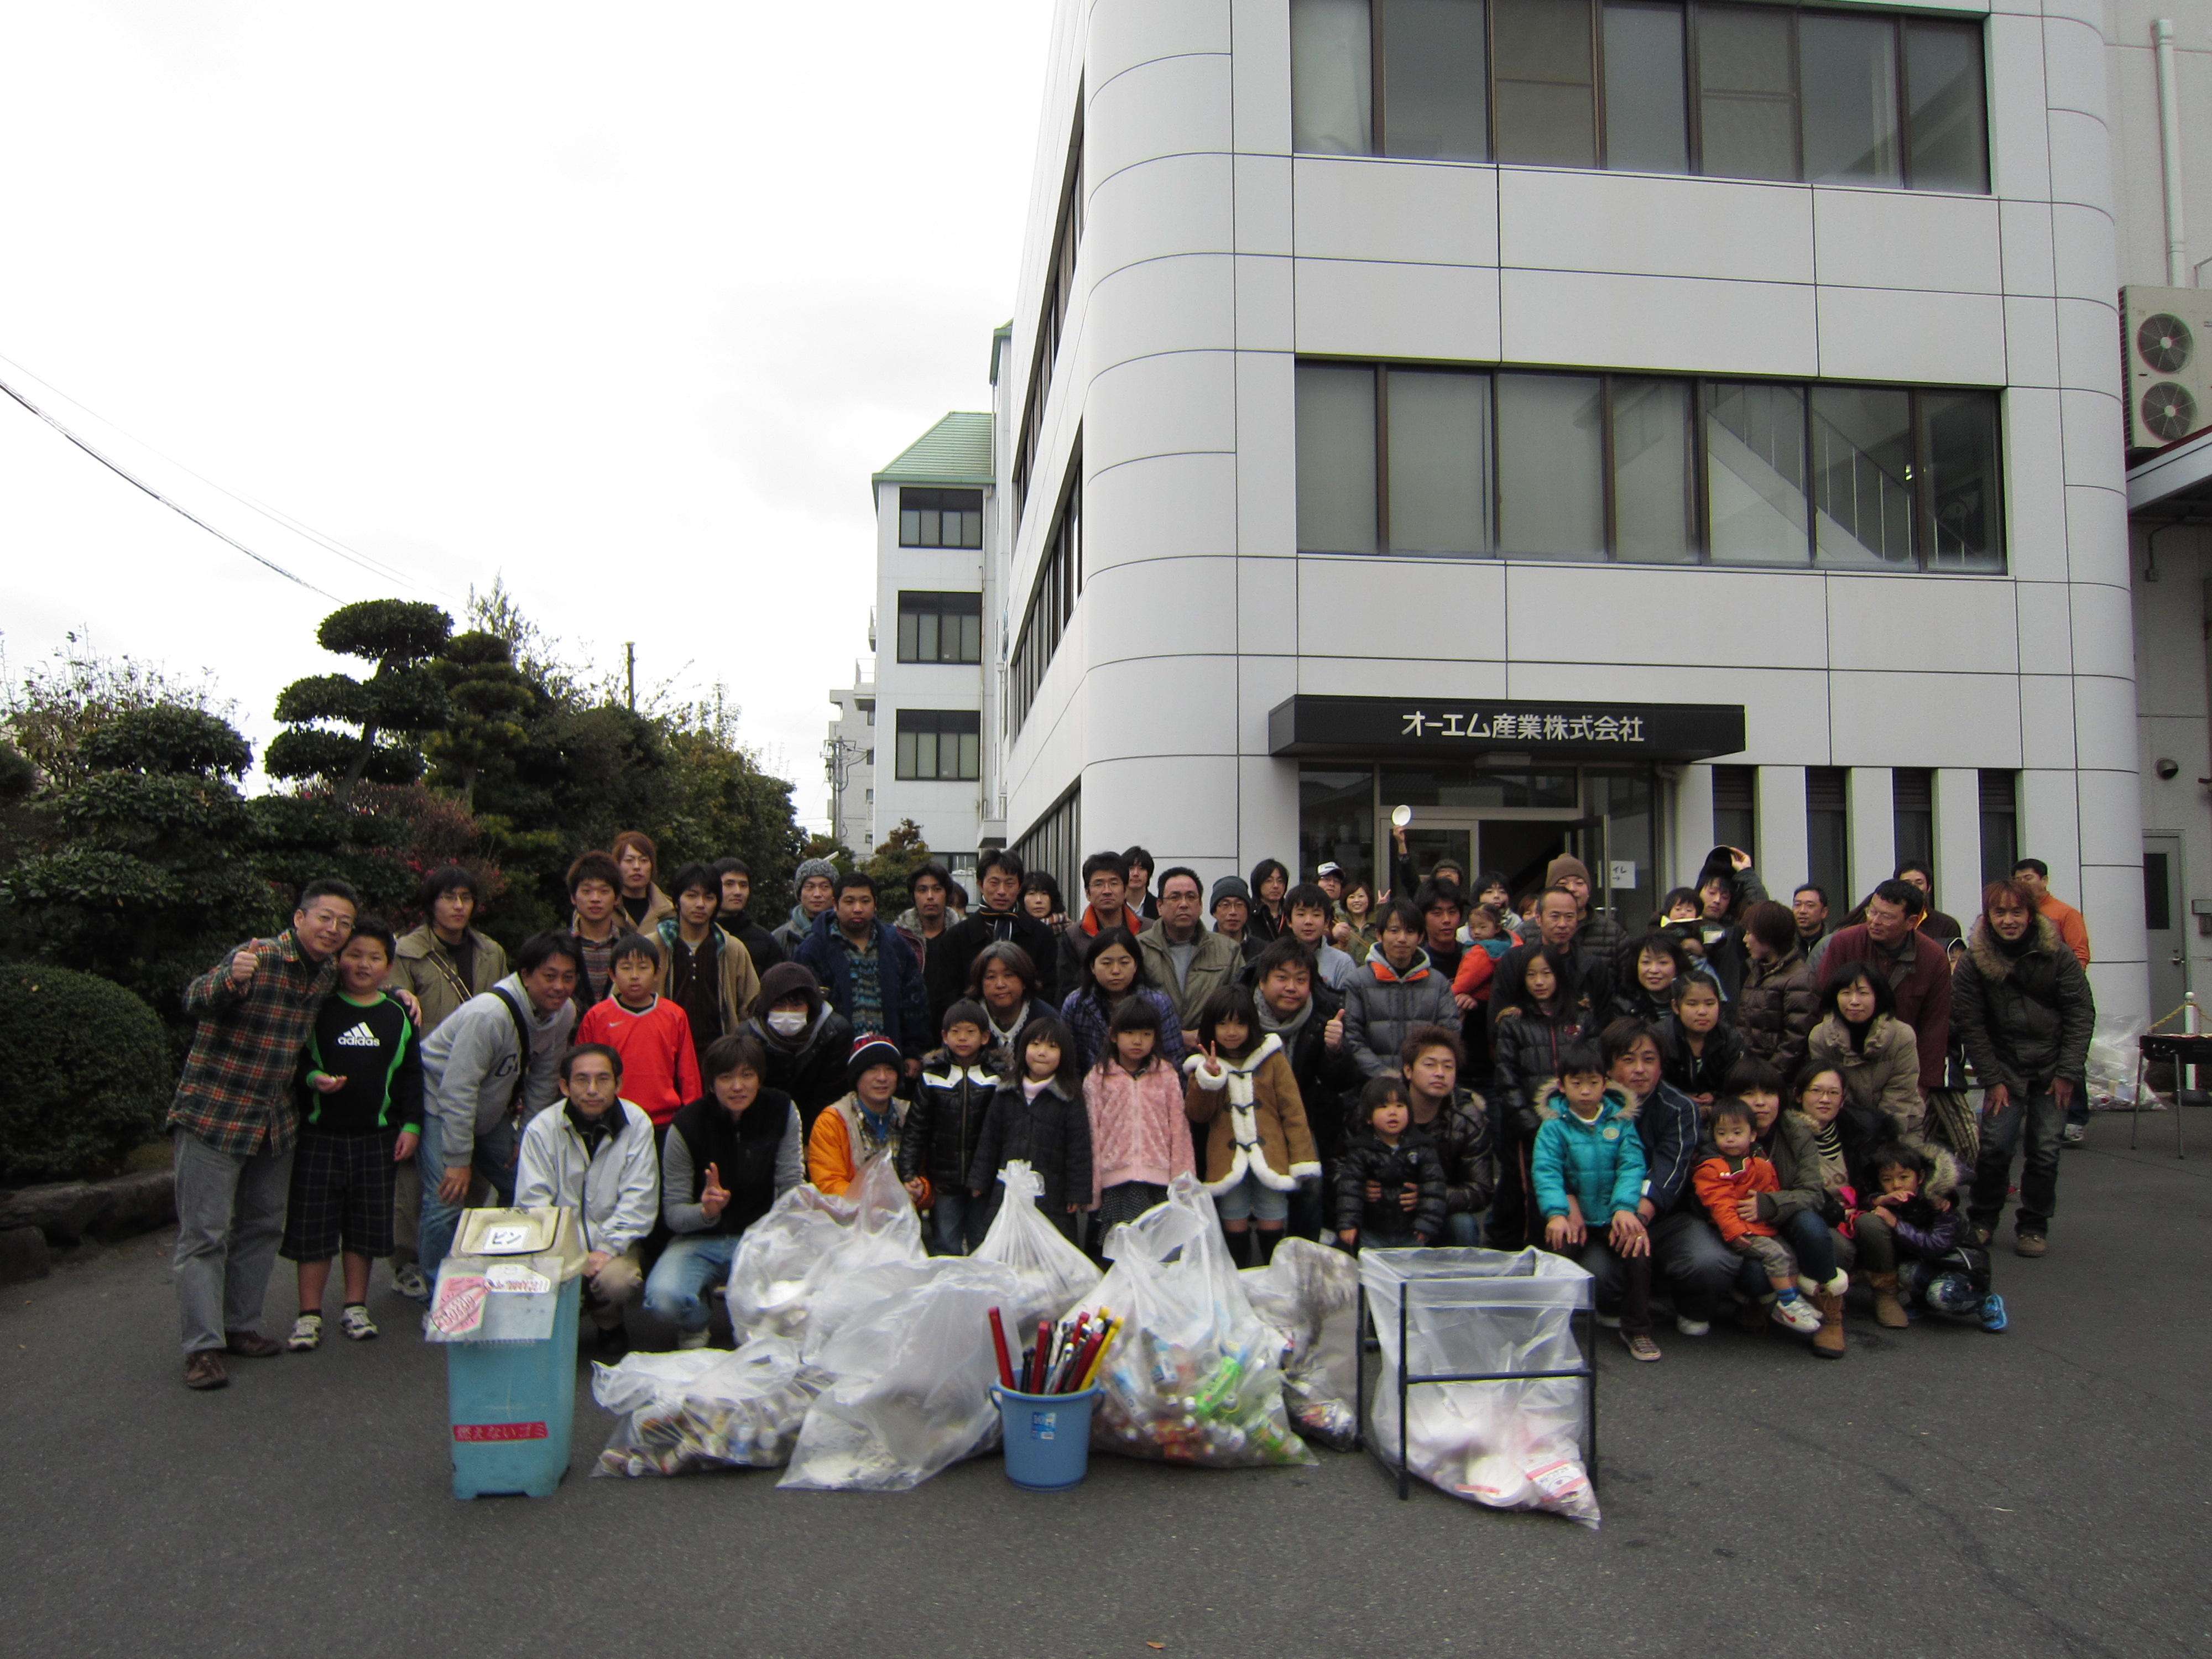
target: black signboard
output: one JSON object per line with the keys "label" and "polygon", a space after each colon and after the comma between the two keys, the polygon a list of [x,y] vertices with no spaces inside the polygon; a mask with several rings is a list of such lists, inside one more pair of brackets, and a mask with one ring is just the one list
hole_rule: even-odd
{"label": "black signboard", "polygon": [[1269,716],[1270,753],[1277,757],[1394,755],[1451,756],[1505,751],[1595,761],[1610,758],[1678,763],[1706,760],[1741,751],[1745,744],[1745,713],[1741,705],[1637,704],[1592,699],[1565,702],[1449,699],[1411,694],[1395,697],[1294,696],[1274,708]]}

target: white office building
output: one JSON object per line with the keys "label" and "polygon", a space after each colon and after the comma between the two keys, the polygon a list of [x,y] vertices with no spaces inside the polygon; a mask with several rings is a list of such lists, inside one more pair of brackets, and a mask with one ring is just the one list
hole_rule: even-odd
{"label": "white office building", "polygon": [[[2088,917],[2107,1011],[2178,1001],[2188,895],[2212,896],[2203,783],[2211,544],[2187,527],[2160,538],[2154,587],[2131,550],[2119,310],[2123,283],[2192,284],[2171,274],[2150,11],[2082,0],[1884,7],[1634,0],[1060,0],[1014,322],[994,345],[998,497],[986,546],[984,794],[1015,844],[1065,874],[1083,850],[1139,842],[1212,877],[1270,856],[1376,869],[1394,805],[1411,806],[1415,849],[1529,880],[1559,846],[1582,850],[1632,927],[1720,840],[1748,846],[1781,895],[1810,874],[1844,907],[1909,854],[1933,860],[1941,907],[1970,916],[1984,874],[2033,854]],[[2181,15],[2175,86],[2182,134],[2212,146],[2212,5]],[[2147,830],[2172,889],[2145,906]],[[2156,985],[2146,981],[2146,921],[2162,923]],[[2212,212],[2185,170],[2175,211]]]}
{"label": "white office building", "polygon": [[876,766],[871,839],[848,843],[862,853],[884,841],[903,821],[913,821],[934,854],[959,876],[972,872],[985,822],[983,714],[987,651],[985,548],[994,529],[998,491],[994,467],[993,418],[988,412],[949,412],[871,479],[877,525],[877,583],[871,644],[877,655],[872,702],[888,767]]}

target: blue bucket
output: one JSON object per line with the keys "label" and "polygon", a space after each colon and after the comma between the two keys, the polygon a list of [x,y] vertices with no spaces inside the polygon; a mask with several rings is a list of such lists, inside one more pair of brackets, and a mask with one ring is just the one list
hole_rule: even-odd
{"label": "blue bucket", "polygon": [[1059,1491],[1078,1485],[1085,1478],[1092,1410],[1102,1391],[1095,1387],[1079,1393],[1041,1395],[1019,1393],[995,1384],[991,1391],[1001,1411],[1006,1471],[1014,1485],[1033,1491]]}

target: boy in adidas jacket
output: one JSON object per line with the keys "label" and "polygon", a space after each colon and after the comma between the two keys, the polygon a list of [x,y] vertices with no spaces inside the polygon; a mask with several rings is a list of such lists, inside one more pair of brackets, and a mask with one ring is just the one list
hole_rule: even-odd
{"label": "boy in adidas jacket", "polygon": [[560,1206],[578,1210],[585,1249],[585,1299],[598,1332],[601,1352],[617,1355],[628,1351],[623,1310],[637,1296],[644,1277],[640,1249],[659,1215],[659,1176],[652,1121],[641,1109],[620,1097],[622,1057],[605,1043],[583,1043],[569,1049],[559,1062],[563,1106],[532,1118],[521,1139],[515,1202],[518,1206]]}
{"label": "boy in adidas jacket", "polygon": [[423,1121],[423,1071],[415,1025],[399,1004],[381,988],[395,957],[392,931],[374,917],[362,916],[337,957],[338,988],[319,1009],[302,1058],[299,1095],[301,1122],[280,1254],[296,1263],[301,1310],[286,1344],[295,1352],[319,1346],[324,1322],[321,1309],[333,1258],[343,1252],[343,1331],[349,1339],[364,1341],[379,1334],[365,1304],[374,1259],[392,1253],[396,1165],[413,1157]]}

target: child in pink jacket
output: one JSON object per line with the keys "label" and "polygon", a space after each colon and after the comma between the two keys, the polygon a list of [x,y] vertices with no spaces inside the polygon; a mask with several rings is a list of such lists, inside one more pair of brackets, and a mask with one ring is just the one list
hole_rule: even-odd
{"label": "child in pink jacket", "polygon": [[1165,1200],[1168,1183],[1178,1173],[1195,1174],[1191,1134],[1184,1115],[1184,1090],[1175,1066],[1156,1052],[1158,1025],[1156,1011],[1138,996],[1126,997],[1109,1021],[1108,1046],[1083,1082],[1092,1141],[1092,1236],[1094,1249],[1111,1225],[1131,1219]]}

